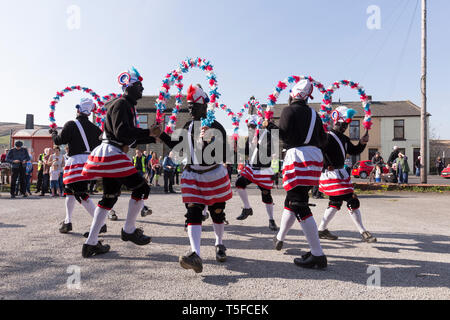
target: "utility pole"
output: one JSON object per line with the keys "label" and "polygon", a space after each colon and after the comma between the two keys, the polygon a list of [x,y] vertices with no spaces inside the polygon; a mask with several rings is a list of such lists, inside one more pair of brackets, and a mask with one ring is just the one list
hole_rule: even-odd
{"label": "utility pole", "polygon": [[425,184],[427,183],[428,157],[427,159],[428,151],[428,147],[427,143],[428,137],[427,112],[426,80],[427,80],[427,0],[422,0],[422,65],[421,88],[422,97],[421,120],[421,164],[422,168],[421,173],[421,183]]}

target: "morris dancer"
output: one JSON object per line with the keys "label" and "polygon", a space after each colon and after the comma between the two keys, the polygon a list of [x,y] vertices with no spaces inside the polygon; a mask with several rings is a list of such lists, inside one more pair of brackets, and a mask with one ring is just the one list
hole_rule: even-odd
{"label": "morris dancer", "polygon": [[313,90],[313,86],[311,82],[305,79],[298,82],[293,88],[290,94],[288,105],[282,112],[279,124],[279,134],[284,143],[287,150],[283,165],[283,187],[287,192],[279,232],[274,239],[274,246],[276,250],[281,250],[285,237],[297,218],[312,250],[300,258],[294,259],[294,263],[300,267],[321,269],[327,267],[327,260],[321,248],[317,227],[309,206],[309,197],[308,193],[312,186],[317,185],[323,165],[323,156],[320,149],[326,142],[326,136],[322,122],[316,111],[311,108],[306,104]]}
{"label": "morris dancer", "polygon": [[[258,119],[256,115],[251,115],[248,120],[249,136],[247,139],[245,147],[245,156],[249,155],[250,144],[252,144],[253,153],[236,182],[237,191],[244,205],[241,215],[236,218],[239,220],[245,220],[248,216],[253,214],[253,210],[250,205],[246,188],[250,183],[255,183],[261,191],[262,201],[265,205],[269,220],[269,229],[276,232],[278,228],[273,218],[273,200],[271,194],[271,190],[273,186],[273,171],[271,167],[271,137],[270,128],[264,129],[262,133],[255,136],[255,131]],[[251,136],[253,139],[250,143]]]}
{"label": "morris dancer", "polygon": [[376,242],[376,238],[371,235],[364,227],[362,223],[359,200],[354,192],[353,184],[348,173],[344,168],[344,162],[347,154],[354,155],[358,155],[362,153],[368,143],[369,137],[367,133],[362,137],[357,146],[353,145],[349,137],[344,134],[348,127],[356,111],[343,106],[339,106],[332,114],[333,128],[328,134],[328,142],[324,149],[325,160],[323,172],[320,178],[320,191],[329,196],[329,205],[325,212],[318,230],[320,239],[337,240],[338,237],[330,233],[327,228],[329,223],[340,209],[344,201],[346,201],[350,216],[361,235],[363,241],[371,243]]}
{"label": "morris dancer", "polygon": [[[77,116],[75,121],[70,121],[65,124],[59,135],[55,128],[48,131],[52,134],[52,138],[55,145],[68,144],[68,158],[64,167],[63,182],[65,186],[64,194],[65,196],[66,216],[65,220],[61,223],[60,233],[67,233],[72,231],[72,216],[76,201],[81,204],[92,217],[94,217],[95,205],[88,195],[88,181],[81,174],[83,167],[86,162],[91,151],[101,143],[101,137],[102,131],[94,124],[88,118],[95,106],[91,99],[83,98],[77,107]],[[103,224],[99,232],[104,234],[107,230],[106,224]]]}
{"label": "morris dancer", "polygon": [[[223,244],[223,240],[225,216],[225,210],[226,201],[232,198],[232,192],[227,170],[222,164],[226,162],[226,158],[229,149],[226,132],[222,125],[215,120],[209,129],[207,127],[201,128],[200,119],[206,118],[207,105],[209,98],[199,85],[194,86],[190,85],[187,94],[188,106],[192,119],[185,124],[184,128],[187,132],[186,141],[181,136],[179,141],[173,141],[169,135],[163,133],[158,137],[171,148],[182,142],[184,143],[188,153],[188,161],[181,178],[181,188],[183,201],[187,209],[186,218],[187,228],[191,249],[186,255],[179,257],[180,265],[186,269],[192,269],[197,273],[202,272],[203,268],[200,250],[202,227],[202,221],[204,221],[203,210],[207,205],[212,220],[215,236],[216,260],[221,263],[226,261],[226,248]],[[212,158],[208,160],[208,151]],[[222,153],[220,158],[216,153]],[[211,147],[216,147],[212,151]]]}
{"label": "morris dancer", "polygon": [[91,152],[82,172],[83,176],[90,180],[103,177],[103,196],[96,209],[88,238],[82,248],[82,257],[87,258],[93,255],[107,253],[111,246],[102,244],[98,239],[99,232],[104,223],[108,213],[116,203],[120,194],[121,186],[124,185],[132,191],[128,206],[128,212],[125,224],[121,232],[121,240],[130,241],[138,245],[145,245],[151,242],[151,238],[143,234],[143,230],[135,226],[136,219],[144,204],[143,200],[147,199],[150,192],[150,188],[145,180],[137,171],[127,153],[130,147],[140,144],[155,143],[155,138],[150,136],[150,130],[137,127],[136,105],[138,100],[142,98],[142,93],[144,89],[142,85],[142,78],[136,69],[132,68],[128,73],[122,73],[118,78],[124,92],[123,96],[110,102],[106,116],[102,143]]}

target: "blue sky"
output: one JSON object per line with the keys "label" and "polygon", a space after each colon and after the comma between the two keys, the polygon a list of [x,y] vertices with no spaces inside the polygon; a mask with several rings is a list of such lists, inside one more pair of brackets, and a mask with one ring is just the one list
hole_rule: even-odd
{"label": "blue sky", "polygon": [[[0,122],[24,122],[26,113],[35,113],[35,123],[48,124],[48,104],[57,91],[69,85],[79,84],[93,88],[101,95],[120,91],[117,82],[117,74],[135,65],[144,77],[145,95],[157,94],[164,75],[178,66],[179,62],[187,57],[205,57],[213,63],[218,79],[222,102],[238,111],[252,94],[264,102],[277,82],[291,75],[310,75],[327,85],[335,80],[348,79],[360,82],[375,100],[410,100],[420,106],[420,4],[416,7],[417,0],[378,1],[374,0],[308,1],[297,0],[261,1],[254,0],[202,1],[160,0],[100,1],[60,1],[52,0],[9,2],[1,0],[1,6],[9,10],[0,10],[0,71],[0,88],[2,95]],[[432,114],[431,126],[441,139],[450,139],[450,117],[448,95],[450,91],[449,23],[450,2],[446,0],[429,0],[428,85],[428,110]],[[74,106],[81,95],[73,93],[58,104],[56,118],[59,126],[74,116]],[[370,5],[378,5],[381,11],[381,30],[369,30],[365,24],[370,15],[365,12]],[[66,26],[70,15],[66,11],[73,4],[80,8],[80,29],[71,30]],[[204,75],[200,70],[193,70],[185,76],[186,83],[195,82],[206,83]],[[344,88],[334,97],[345,101],[358,99],[355,93]],[[231,122],[218,110],[217,117],[227,127],[231,127]],[[283,93],[279,101],[287,100],[287,93]],[[314,102],[320,101],[320,95],[316,92]]]}

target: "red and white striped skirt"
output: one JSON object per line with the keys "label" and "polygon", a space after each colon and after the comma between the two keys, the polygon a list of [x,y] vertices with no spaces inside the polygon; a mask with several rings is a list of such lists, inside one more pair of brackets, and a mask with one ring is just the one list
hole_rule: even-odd
{"label": "red and white striped skirt", "polygon": [[270,189],[269,190],[273,188],[273,173],[274,175],[272,168],[268,168],[254,169],[250,166],[248,165],[242,170],[241,175],[242,176],[246,178],[253,183],[254,183],[262,188],[266,189]]}
{"label": "red and white striped skirt", "polygon": [[[230,181],[227,170],[224,166],[220,165],[218,168],[201,174],[192,171],[184,170],[181,179],[181,184],[182,198],[184,203],[194,203],[203,204],[209,206],[218,203],[224,202],[232,198],[232,191]],[[194,169],[204,170],[209,167],[195,167]]]}
{"label": "red and white striped skirt", "polygon": [[354,188],[352,182],[351,184],[351,179],[348,173],[345,169],[338,169],[331,171],[325,170],[320,177],[319,186],[319,191],[324,193],[329,196],[338,196],[348,194],[354,192]]}
{"label": "red and white striped skirt", "polygon": [[111,178],[117,178],[126,177],[136,173],[137,171],[128,155],[116,147],[106,143],[102,143],[91,152],[81,174],[90,180],[104,177]]}
{"label": "red and white striped skirt", "polygon": [[79,154],[68,158],[65,164],[63,175],[63,183],[66,185],[77,182],[89,180],[84,176],[82,174],[83,168],[88,158],[88,154]]}
{"label": "red and white striped skirt", "polygon": [[312,146],[306,146],[304,147],[292,148],[287,150],[283,165],[283,186],[286,191],[289,191],[298,186],[317,186],[319,183],[319,178],[321,174],[323,166],[323,156],[321,151],[319,148]]}

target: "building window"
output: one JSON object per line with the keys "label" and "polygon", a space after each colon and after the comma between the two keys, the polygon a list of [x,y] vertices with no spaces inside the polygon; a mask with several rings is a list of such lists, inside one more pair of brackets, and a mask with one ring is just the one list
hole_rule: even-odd
{"label": "building window", "polygon": [[139,114],[138,117],[139,124],[140,128],[144,129],[148,129],[148,115]]}
{"label": "building window", "polygon": [[404,124],[404,120],[394,120],[394,140],[403,140],[405,139]]}
{"label": "building window", "polygon": [[360,138],[360,121],[358,120],[353,120],[350,124],[350,139],[353,140],[359,140]]}

